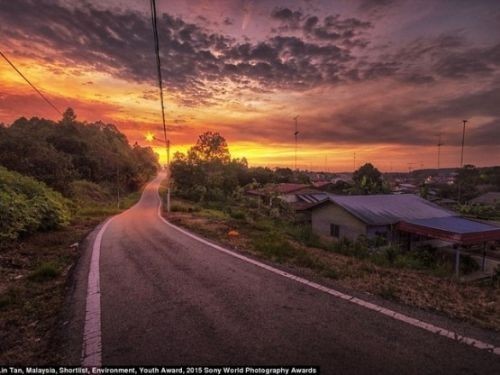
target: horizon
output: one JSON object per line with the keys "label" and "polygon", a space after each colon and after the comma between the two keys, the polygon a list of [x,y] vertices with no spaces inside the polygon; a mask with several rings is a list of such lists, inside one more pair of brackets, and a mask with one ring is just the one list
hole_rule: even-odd
{"label": "horizon", "polygon": [[[247,157],[250,166],[294,167],[294,117],[298,115],[299,130],[297,168],[315,171],[353,171],[356,152],[356,168],[369,161],[383,172],[404,173],[412,162],[411,169],[437,169],[437,144],[441,133],[441,168],[459,168],[462,120],[468,119],[465,140],[464,163],[482,167],[499,164],[500,158],[500,31],[495,27],[500,19],[500,3],[492,1],[465,2],[369,1],[235,1],[193,1],[158,2],[159,29],[169,138],[172,142],[172,155],[177,151],[186,151],[205,130],[217,131],[227,139],[232,157]],[[146,135],[151,133],[160,138],[162,131],[158,88],[155,83],[154,53],[148,5],[130,1],[115,0],[103,5],[96,1],[74,4],[69,1],[0,1],[0,37],[3,52],[58,108],[73,107],[80,121],[102,121],[116,124],[132,144],[149,145],[165,160],[164,146],[159,141],[147,142]],[[5,61],[0,61],[0,122],[11,124],[16,118],[34,116],[57,120],[61,117],[39,97]]]}

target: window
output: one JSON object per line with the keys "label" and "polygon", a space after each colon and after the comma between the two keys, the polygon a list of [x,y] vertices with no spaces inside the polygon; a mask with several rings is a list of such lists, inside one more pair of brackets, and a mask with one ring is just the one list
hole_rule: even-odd
{"label": "window", "polygon": [[339,225],[334,224],[330,224],[330,234],[332,237],[339,238],[339,232],[340,228]]}

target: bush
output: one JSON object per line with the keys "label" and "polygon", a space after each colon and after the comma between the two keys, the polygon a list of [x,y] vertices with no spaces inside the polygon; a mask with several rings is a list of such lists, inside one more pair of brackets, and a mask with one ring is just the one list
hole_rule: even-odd
{"label": "bush", "polygon": [[29,279],[33,281],[44,282],[52,279],[59,276],[60,272],[59,268],[54,263],[50,262],[46,262],[41,264],[30,274]]}
{"label": "bush", "polygon": [[246,218],[246,216],[244,212],[239,210],[233,211],[232,209],[229,213],[230,217],[237,220],[245,220]]}
{"label": "bush", "polygon": [[62,195],[50,189],[46,185],[31,178],[23,176],[15,172],[9,171],[0,166],[0,242],[5,243],[16,239],[23,235],[32,233],[36,231],[54,229],[66,225],[70,219],[69,201],[62,197]]}
{"label": "bush", "polygon": [[298,241],[307,246],[311,247],[322,248],[323,246],[319,236],[313,232],[311,226],[303,225],[299,226],[296,226],[291,229],[290,234]]}
{"label": "bush", "polygon": [[291,258],[296,255],[296,250],[287,240],[275,233],[271,233],[266,236],[261,236],[255,239],[253,243],[255,249],[260,252],[264,254],[268,255],[278,261],[283,261]]}

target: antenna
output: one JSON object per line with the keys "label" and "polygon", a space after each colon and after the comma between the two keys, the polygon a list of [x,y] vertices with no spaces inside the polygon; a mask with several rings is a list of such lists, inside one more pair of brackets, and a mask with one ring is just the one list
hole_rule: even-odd
{"label": "antenna", "polygon": [[354,171],[356,171],[356,152],[354,152],[353,157]]}
{"label": "antenna", "polygon": [[411,174],[413,165],[415,164],[414,162],[410,162],[406,164],[408,164],[408,173]]}
{"label": "antenna", "polygon": [[297,151],[298,133],[299,135],[298,126],[298,117],[299,117],[298,115],[294,117],[295,125],[294,139],[295,139],[295,169],[297,172]]}
{"label": "antenna", "polygon": [[440,149],[443,144],[441,140],[441,133],[439,133],[437,147],[438,147],[437,160],[437,166],[438,172],[440,169]]}
{"label": "antenna", "polygon": [[463,165],[463,153],[464,149],[465,131],[465,127],[468,120],[462,120],[463,122],[463,132],[461,148],[461,159],[460,166],[462,169]]}

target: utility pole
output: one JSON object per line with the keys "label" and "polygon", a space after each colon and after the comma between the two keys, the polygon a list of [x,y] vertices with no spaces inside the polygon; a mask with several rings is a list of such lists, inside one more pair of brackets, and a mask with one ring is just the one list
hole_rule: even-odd
{"label": "utility pole", "polygon": [[295,153],[294,157],[295,161],[294,163],[295,171],[297,171],[297,153],[298,135],[299,134],[298,127],[298,117],[299,117],[298,115],[294,117],[295,125],[294,139],[295,141]]}
{"label": "utility pole", "polygon": [[465,131],[465,127],[468,120],[463,120],[463,132],[462,136],[461,153],[461,157],[460,166],[462,169],[463,165],[463,155],[464,149]]}
{"label": "utility pole", "polygon": [[356,172],[356,152],[354,152],[353,157],[354,172],[355,170]]}
{"label": "utility pole", "polygon": [[412,166],[416,163],[412,162],[407,163],[408,165],[408,173],[411,174],[412,170]]}
{"label": "utility pole", "polygon": [[116,172],[117,196],[117,207],[119,210],[120,206],[120,183],[119,168],[119,164],[117,159],[116,168]]}
{"label": "utility pole", "polygon": [[[463,131],[462,135],[461,154],[460,167],[462,170],[463,166],[463,155],[464,149],[465,131],[465,127],[468,120],[463,120]],[[461,181],[459,181],[458,184],[458,203],[461,203],[462,187]]]}
{"label": "utility pole", "polygon": [[438,146],[437,161],[437,167],[439,173],[440,167],[440,149],[443,144],[441,141],[441,134],[440,132],[438,139],[437,148]]}
{"label": "utility pole", "polygon": [[167,167],[166,165],[167,173],[167,212],[170,212],[170,141],[167,137],[167,128],[165,118],[164,98],[163,91],[163,86],[161,64],[159,45],[158,29],[157,24],[157,19],[156,0],[150,0],[151,12],[151,16],[153,32],[156,61],[160,99],[163,129],[164,139],[167,157]]}

